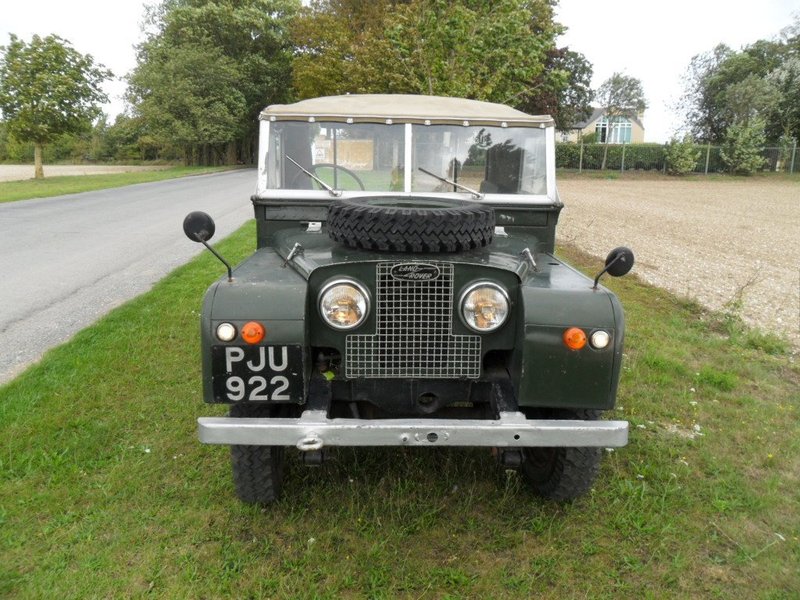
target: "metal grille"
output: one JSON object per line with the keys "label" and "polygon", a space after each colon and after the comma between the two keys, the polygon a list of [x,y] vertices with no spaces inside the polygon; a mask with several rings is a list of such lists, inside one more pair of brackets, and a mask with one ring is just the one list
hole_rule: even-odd
{"label": "metal grille", "polygon": [[369,335],[348,335],[346,341],[346,377],[351,378],[478,378],[480,374],[481,339],[476,335],[452,335],[453,301],[453,265],[446,263],[425,263],[439,269],[439,277],[425,281],[410,281],[394,278],[390,271],[399,263],[378,263],[375,294],[377,333]]}

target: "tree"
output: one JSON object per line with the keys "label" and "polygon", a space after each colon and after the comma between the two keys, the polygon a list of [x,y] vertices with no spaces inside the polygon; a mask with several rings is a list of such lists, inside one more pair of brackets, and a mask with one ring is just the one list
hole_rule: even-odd
{"label": "tree", "polygon": [[680,138],[674,137],[667,145],[665,155],[668,172],[673,175],[685,175],[693,172],[700,157],[700,151],[695,144],[693,139],[687,134]]}
{"label": "tree", "polygon": [[128,99],[133,117],[140,120],[148,138],[169,152],[170,147],[179,146],[187,159],[208,162],[251,161],[257,132],[258,113],[267,104],[285,102],[291,98],[291,71],[292,49],[288,33],[289,24],[300,7],[300,0],[166,0],[151,11],[147,20],[148,38],[138,47],[137,66],[130,75]]}
{"label": "tree", "polygon": [[765,126],[763,119],[756,118],[746,122],[735,123],[728,128],[721,153],[722,159],[732,174],[750,175],[763,168],[766,161],[762,154],[762,151],[766,141],[764,132]]}
{"label": "tree", "polygon": [[565,47],[551,50],[548,54],[548,61],[543,73],[532,85],[532,92],[527,102],[516,107],[531,114],[548,114],[554,117],[557,130],[564,131],[571,129],[576,123],[587,120],[592,112],[591,104],[595,92],[591,89],[592,65],[583,55]]}
{"label": "tree", "polygon": [[293,35],[298,51],[294,66],[295,88],[301,98],[344,93],[409,93],[454,96],[499,102],[517,106],[527,105],[539,92],[533,82],[564,86],[568,75],[560,70],[550,78],[543,78],[549,52],[555,49],[555,38],[563,29],[553,21],[553,9],[549,0],[375,0],[319,0],[303,11],[293,27]]}
{"label": "tree", "polygon": [[778,68],[768,75],[768,80],[773,87],[776,93],[774,109],[771,114],[771,118],[768,124],[768,131],[771,139],[791,138],[800,139],[800,50],[797,57],[791,56]]}
{"label": "tree", "polygon": [[151,44],[148,49],[148,67],[138,69],[130,79],[129,97],[135,98],[135,115],[143,121],[157,143],[163,147],[177,146],[184,150],[185,163],[210,162],[208,155],[198,157],[194,154],[199,148],[221,147],[241,137],[246,126],[247,112],[246,100],[238,88],[240,78],[235,62],[226,56],[221,49],[200,47],[190,44],[174,47]]}
{"label": "tree", "polygon": [[688,131],[695,139],[710,142],[715,142],[721,139],[727,126],[723,121],[723,112],[717,97],[720,91],[721,80],[715,77],[724,61],[733,54],[732,50],[724,44],[719,44],[712,51],[694,56],[691,60],[684,78],[686,82],[683,96],[676,107],[678,111],[684,113]]}
{"label": "tree", "polygon": [[42,147],[64,134],[77,133],[88,130],[93,119],[100,114],[99,104],[109,100],[100,88],[102,83],[113,76],[111,72],[95,62],[92,56],[81,54],[71,47],[68,41],[54,35],[41,38],[35,34],[29,44],[12,34],[8,47],[0,47],[4,55],[0,61],[0,107],[10,135],[19,141],[34,142],[35,179],[43,178]]}
{"label": "tree", "polygon": [[596,99],[607,121],[607,128],[601,170],[606,168],[608,148],[611,138],[614,125],[624,118],[635,118],[647,108],[641,81],[636,78],[616,72],[601,85],[597,92]]}
{"label": "tree", "polygon": [[800,17],[795,26],[785,29],[779,41],[759,40],[737,52],[721,44],[711,52],[695,56],[689,65],[684,96],[677,107],[686,115],[687,129],[698,139],[712,143],[721,143],[726,139],[728,129],[733,125],[747,123],[756,117],[764,121],[768,139],[775,141],[786,135],[800,136],[800,108],[800,70],[797,66],[800,50],[797,34],[800,29]]}

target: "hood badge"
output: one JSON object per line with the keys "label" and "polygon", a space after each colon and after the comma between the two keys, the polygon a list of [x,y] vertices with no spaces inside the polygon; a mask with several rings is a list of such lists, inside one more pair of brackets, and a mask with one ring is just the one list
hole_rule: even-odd
{"label": "hood badge", "polygon": [[403,263],[392,266],[390,273],[395,280],[408,281],[432,281],[438,279],[440,275],[440,271],[438,267],[432,264],[424,263]]}

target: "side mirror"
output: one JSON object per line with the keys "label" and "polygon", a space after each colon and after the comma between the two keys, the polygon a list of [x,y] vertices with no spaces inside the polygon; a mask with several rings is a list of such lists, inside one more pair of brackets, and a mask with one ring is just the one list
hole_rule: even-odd
{"label": "side mirror", "polygon": [[622,246],[613,249],[608,255],[605,262],[605,267],[597,276],[594,281],[593,289],[596,289],[600,278],[605,272],[614,277],[620,277],[626,275],[632,268],[634,264],[634,255],[631,249]]}
{"label": "side mirror", "polygon": [[187,237],[192,241],[201,243],[206,242],[212,238],[215,232],[215,223],[211,216],[204,212],[200,211],[195,211],[188,214],[185,218],[183,224],[183,230]]}
{"label": "side mirror", "polygon": [[626,275],[632,268],[634,264],[634,255],[631,249],[624,247],[617,247],[610,252],[607,257],[605,263],[608,274],[614,277],[618,277]]}
{"label": "side mirror", "polygon": [[213,236],[215,232],[215,223],[211,216],[204,212],[200,211],[195,211],[188,214],[185,218],[183,224],[183,230],[186,235],[191,241],[201,243],[225,265],[227,269],[229,282],[233,281],[231,266],[218,252],[207,243]]}

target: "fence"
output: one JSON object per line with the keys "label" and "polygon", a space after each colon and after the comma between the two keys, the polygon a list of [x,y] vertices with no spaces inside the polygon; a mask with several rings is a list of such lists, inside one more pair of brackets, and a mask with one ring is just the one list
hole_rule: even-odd
{"label": "fence", "polygon": [[[666,172],[669,168],[666,156],[666,145],[641,143],[643,144],[609,144],[606,160],[606,170],[626,171],[630,170]],[[556,144],[556,167],[581,171],[586,170],[599,170],[602,165],[605,144],[579,144],[566,142]],[[796,141],[792,147],[763,147],[764,164],[762,172],[780,172],[793,173],[800,172],[800,154]],[[724,173],[728,171],[721,155],[722,146],[699,145],[695,147],[701,153],[694,169],[695,173]]]}

